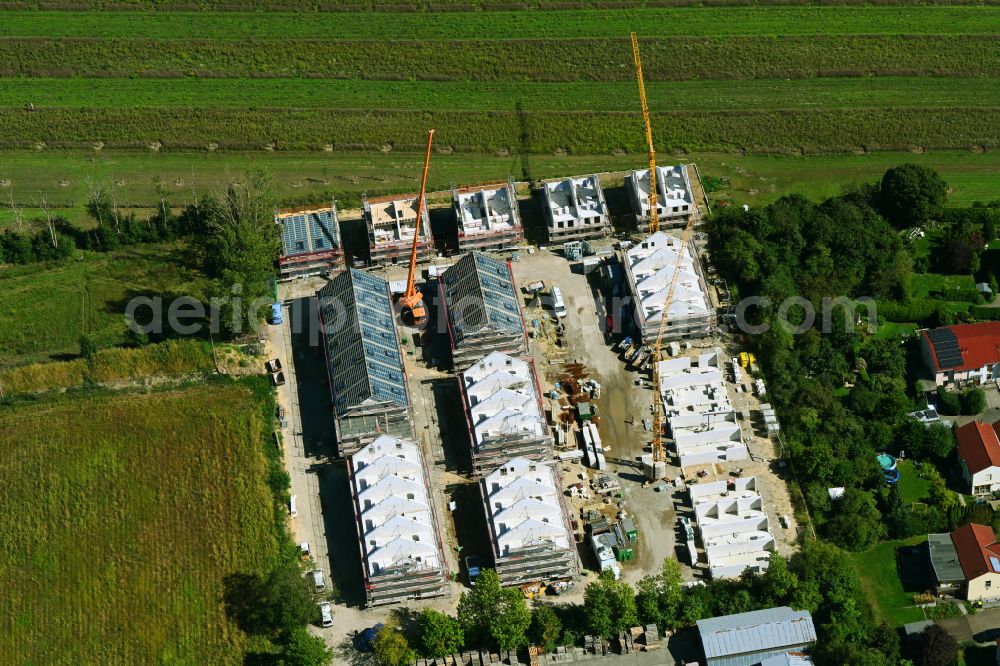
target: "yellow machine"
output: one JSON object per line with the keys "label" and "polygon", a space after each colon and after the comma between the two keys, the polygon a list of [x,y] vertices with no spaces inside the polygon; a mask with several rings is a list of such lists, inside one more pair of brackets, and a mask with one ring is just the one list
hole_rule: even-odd
{"label": "yellow machine", "polygon": [[[649,225],[649,234],[656,233],[659,229],[659,216],[657,204],[657,191],[656,176],[655,151],[653,143],[651,125],[646,96],[637,34],[634,32],[630,33],[634,61],[645,129],[649,160],[649,208],[650,212]],[[638,181],[636,187],[638,191]]]}

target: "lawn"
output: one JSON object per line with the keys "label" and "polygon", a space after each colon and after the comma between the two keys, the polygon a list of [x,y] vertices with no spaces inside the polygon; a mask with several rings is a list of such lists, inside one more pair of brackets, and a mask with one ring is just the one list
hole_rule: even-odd
{"label": "lawn", "polygon": [[912,280],[913,295],[917,298],[926,298],[930,292],[941,292],[947,289],[975,289],[975,281],[971,275],[946,275],[931,273],[914,273]]}
{"label": "lawn", "polygon": [[880,339],[897,338],[909,338],[920,328],[918,324],[912,323],[901,323],[886,321],[879,323],[875,337]]}
{"label": "lawn", "polygon": [[227,617],[220,601],[226,575],[264,572],[272,565],[279,551],[274,502],[267,484],[265,409],[258,394],[246,385],[219,382],[175,391],[138,394],[91,394],[0,407],[0,484],[4,489],[0,526],[4,546],[0,551],[0,616],[6,619],[0,638],[0,662],[7,664],[241,664],[248,639]]}
{"label": "lawn", "polygon": [[[341,208],[359,208],[361,192],[378,193],[416,191],[423,154],[394,152],[385,154],[315,153],[121,152],[104,150],[98,153],[92,151],[52,152],[16,151],[0,152],[0,181],[10,180],[16,202],[26,207],[25,215],[39,215],[37,196],[46,195],[51,205],[81,211],[89,192],[88,181],[107,183],[121,202],[126,196],[131,206],[155,206],[157,199],[154,179],[159,177],[168,187],[173,205],[187,205],[254,165],[264,166],[273,174],[279,194],[284,200],[321,200],[336,196]],[[696,162],[703,176],[729,177],[729,187],[713,194],[712,199],[763,205],[794,191],[817,201],[836,195],[855,185],[876,180],[890,167],[910,161],[936,168],[952,188],[948,204],[962,205],[995,199],[1000,187],[1000,152],[933,151],[922,154],[900,153],[874,153],[862,155],[779,156],[691,153],[681,159]],[[429,174],[428,190],[445,191],[453,181],[458,184],[505,180],[510,174],[521,181],[526,165],[534,179],[640,168],[646,159],[640,155],[533,155],[523,160],[518,156],[435,154]],[[11,213],[0,208],[0,228],[13,226]],[[10,196],[0,187],[0,206]]]}
{"label": "lawn", "polygon": [[[0,88],[0,106],[20,107],[30,101],[36,108],[53,107],[102,108],[132,107],[181,108],[304,108],[511,111],[518,105],[526,111],[636,111],[639,98],[633,80],[596,82],[466,81],[394,81],[331,79],[101,78],[12,78]],[[896,107],[1000,107],[1000,80],[991,78],[899,77],[857,78],[844,77],[795,80],[773,79],[746,81],[651,81],[645,86],[651,110],[685,110],[798,109]]]}
{"label": "lawn", "polygon": [[185,245],[178,243],[124,249],[111,253],[80,252],[82,259],[51,265],[10,266],[0,267],[0,315],[5,323],[0,328],[0,366],[15,364],[66,354],[78,354],[80,335],[89,334],[101,347],[124,343],[128,331],[124,314],[127,301],[136,295],[187,294],[197,297],[204,295],[205,277],[190,265]]}
{"label": "lawn", "polygon": [[901,499],[904,505],[909,505],[914,502],[918,502],[926,499],[930,485],[928,481],[919,475],[919,470],[916,469],[911,461],[905,460],[898,460],[897,467],[900,473],[900,479],[898,483]]}
{"label": "lawn", "polygon": [[794,35],[897,34],[988,34],[1000,31],[1000,10],[994,7],[961,6],[747,7],[592,9],[549,11],[404,12],[355,12],[309,13],[269,12],[264,17],[254,12],[58,12],[6,11],[0,26],[0,37],[77,37],[169,39],[178,37],[229,40],[258,39],[384,39],[386,35],[399,35],[409,39],[454,39],[458,37],[499,40],[515,36],[524,39],[603,37],[626,37],[631,30],[643,36]]}
{"label": "lawn", "polygon": [[896,562],[896,548],[914,546],[925,541],[927,536],[918,536],[900,540],[884,542],[865,552],[851,554],[864,588],[881,619],[895,626],[924,619],[923,610],[913,607],[912,596],[916,590],[905,590],[898,574]]}

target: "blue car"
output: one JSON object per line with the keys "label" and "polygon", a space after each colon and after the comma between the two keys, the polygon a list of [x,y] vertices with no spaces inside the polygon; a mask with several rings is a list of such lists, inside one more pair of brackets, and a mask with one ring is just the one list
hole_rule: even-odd
{"label": "blue car", "polygon": [[379,623],[360,632],[356,635],[354,640],[355,648],[362,652],[369,652],[373,651],[373,641],[383,627],[383,623]]}

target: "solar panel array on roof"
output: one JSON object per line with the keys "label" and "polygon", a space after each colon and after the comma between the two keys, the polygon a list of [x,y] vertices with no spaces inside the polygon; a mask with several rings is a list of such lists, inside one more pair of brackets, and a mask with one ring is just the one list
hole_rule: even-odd
{"label": "solar panel array on roof", "polygon": [[509,267],[505,262],[480,252],[472,252],[461,259],[452,267],[446,271],[443,278],[448,312],[456,338],[460,340],[487,327],[504,333],[519,334],[522,326],[516,293]]}
{"label": "solar panel array on roof", "polygon": [[934,348],[935,355],[937,358],[938,364],[941,369],[953,368],[962,365],[962,359],[961,352],[958,341],[953,331],[949,328],[941,328],[928,331],[928,335]]}
{"label": "solar panel array on roof", "polygon": [[291,256],[316,252],[326,251],[340,248],[340,236],[335,211],[331,208],[283,215],[278,216],[277,220],[282,228],[281,233],[283,256]]}
{"label": "solar panel array on roof", "polygon": [[320,307],[327,347],[327,355],[334,396],[334,408],[338,416],[367,401],[388,402],[407,408],[408,402],[402,364],[388,292],[388,283],[383,279],[355,269],[350,269],[335,277],[319,293]]}

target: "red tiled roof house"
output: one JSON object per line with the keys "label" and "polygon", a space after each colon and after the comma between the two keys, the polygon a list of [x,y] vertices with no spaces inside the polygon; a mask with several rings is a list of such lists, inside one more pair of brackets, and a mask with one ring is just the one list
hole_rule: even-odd
{"label": "red tiled roof house", "polygon": [[960,527],[950,534],[965,581],[964,589],[966,600],[988,600],[1000,597],[1000,546],[991,527],[977,524],[971,524]]}
{"label": "red tiled roof house", "polygon": [[957,429],[958,453],[963,476],[967,486],[967,492],[977,496],[991,495],[1000,491],[1000,421],[991,425],[973,421]]}
{"label": "red tiled roof house", "polygon": [[931,372],[938,386],[953,384],[981,384],[1000,378],[1000,321],[957,325],[921,331],[921,351],[924,363]]}

